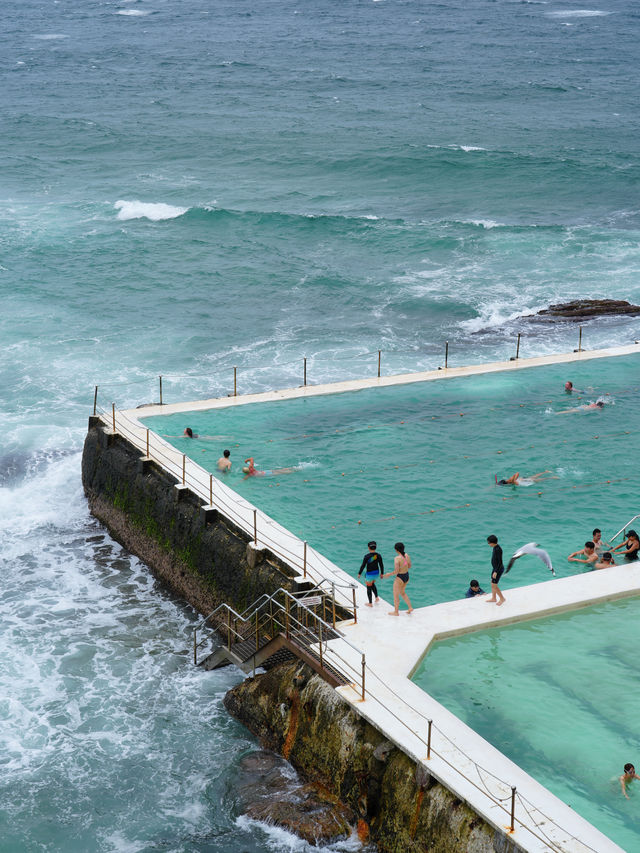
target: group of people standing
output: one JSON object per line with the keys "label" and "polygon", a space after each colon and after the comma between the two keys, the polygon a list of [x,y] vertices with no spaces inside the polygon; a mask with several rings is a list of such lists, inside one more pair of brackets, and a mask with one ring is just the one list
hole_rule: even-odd
{"label": "group of people standing", "polygon": [[394,604],[394,611],[389,611],[389,615],[399,616],[400,597],[406,602],[409,615],[413,610],[411,603],[406,593],[406,587],[409,581],[409,570],[411,566],[411,557],[406,553],[404,543],[398,542],[394,545],[396,553],[394,560],[394,570],[385,574],[382,556],[377,551],[377,545],[376,541],[369,541],[368,550],[363,559],[358,575],[359,578],[364,570],[368,601],[367,606],[372,608],[375,597],[375,603],[379,603],[379,597],[376,585],[376,580],[394,576],[393,588]]}

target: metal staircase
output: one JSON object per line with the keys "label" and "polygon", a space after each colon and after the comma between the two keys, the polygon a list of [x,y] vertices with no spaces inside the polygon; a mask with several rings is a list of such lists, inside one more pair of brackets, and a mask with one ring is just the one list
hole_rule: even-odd
{"label": "metal staircase", "polygon": [[[234,663],[247,673],[259,667],[268,669],[281,662],[297,658],[305,662],[333,686],[361,682],[364,690],[364,655],[347,641],[336,627],[336,605],[334,596],[320,586],[296,595],[282,588],[269,596],[264,595],[241,614],[226,604],[220,605],[195,628],[194,635],[194,664],[208,670]],[[214,633],[225,640],[225,646],[212,649]],[[356,612],[344,614],[344,608],[339,608],[339,613],[357,619]],[[208,647],[204,654],[198,652],[204,645]],[[350,649],[346,652],[341,648],[345,643]],[[361,665],[354,666],[356,656]]]}

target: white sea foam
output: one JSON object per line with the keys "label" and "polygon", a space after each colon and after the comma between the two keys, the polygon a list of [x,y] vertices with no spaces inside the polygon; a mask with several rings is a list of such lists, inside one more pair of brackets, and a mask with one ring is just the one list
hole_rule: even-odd
{"label": "white sea foam", "polygon": [[572,17],[576,18],[581,17],[590,17],[607,16],[613,13],[608,11],[596,10],[558,10],[545,13],[548,17]]}
{"label": "white sea foam", "polygon": [[142,10],[128,9],[117,10],[116,14],[124,16],[136,17],[147,16],[151,12]]}
{"label": "white sea foam", "polygon": [[33,35],[34,39],[47,41],[50,40],[59,40],[68,38],[69,36],[65,34],[57,34],[41,34]]}
{"label": "white sea foam", "polygon": [[189,208],[173,206],[163,203],[154,203],[144,202],[137,200],[128,201],[124,200],[117,200],[114,206],[118,211],[118,220],[126,220],[144,218],[154,221],[158,221],[176,218],[186,213]]}
{"label": "white sea foam", "polygon": [[241,830],[248,831],[254,828],[259,828],[264,834],[268,850],[278,851],[276,853],[322,853],[322,851],[331,851],[331,853],[353,853],[362,849],[362,844],[354,833],[350,838],[338,841],[325,845],[312,845],[281,827],[275,826],[264,822],[251,819],[245,816],[239,816],[236,820],[236,824]]}
{"label": "white sea foam", "polygon": [[487,151],[487,149],[483,147],[477,146],[463,145],[458,146],[449,146],[453,148],[456,148],[465,152]]}

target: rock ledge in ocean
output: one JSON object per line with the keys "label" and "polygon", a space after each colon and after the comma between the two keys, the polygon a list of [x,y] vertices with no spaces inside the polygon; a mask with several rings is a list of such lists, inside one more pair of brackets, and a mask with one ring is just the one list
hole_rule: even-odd
{"label": "rock ledge in ocean", "polygon": [[542,310],[532,315],[524,315],[522,318],[550,322],[557,319],[581,321],[604,316],[635,315],[640,315],[640,306],[632,304],[625,300],[614,300],[610,299],[592,300],[585,299],[550,305],[547,309]]}

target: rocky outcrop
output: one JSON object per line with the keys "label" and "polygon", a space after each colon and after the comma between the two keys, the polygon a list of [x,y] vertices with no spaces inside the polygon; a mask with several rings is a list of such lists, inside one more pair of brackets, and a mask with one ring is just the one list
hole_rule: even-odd
{"label": "rocky outcrop", "polygon": [[523,319],[534,320],[544,322],[552,322],[559,319],[564,320],[582,321],[605,316],[640,315],[640,306],[634,305],[625,300],[601,299],[603,300],[576,300],[565,303],[554,304],[538,312],[534,315],[523,315]]}
{"label": "rocky outcrop", "polygon": [[279,752],[313,781],[320,784],[354,811],[360,840],[374,842],[378,850],[388,853],[423,853],[428,850],[443,853],[514,853],[521,849],[503,833],[495,830],[433,777],[423,765],[418,765],[355,712],[339,695],[304,664],[283,664],[238,685],[225,696],[225,707],[257,736],[265,746]]}

